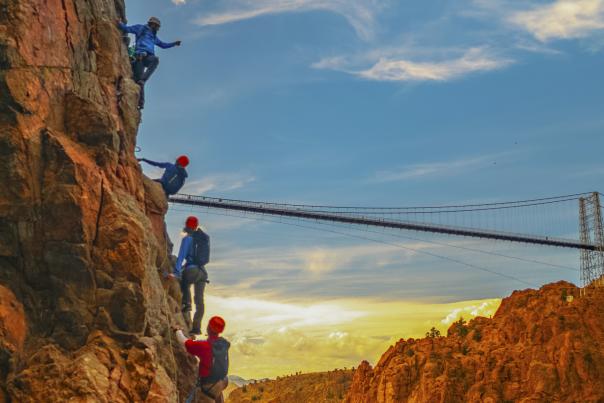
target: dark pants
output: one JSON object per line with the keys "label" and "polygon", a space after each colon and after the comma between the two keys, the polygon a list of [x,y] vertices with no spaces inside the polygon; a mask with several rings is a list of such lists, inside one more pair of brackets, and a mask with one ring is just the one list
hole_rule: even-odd
{"label": "dark pants", "polygon": [[192,309],[191,302],[191,285],[193,285],[194,289],[195,314],[194,314],[191,332],[201,334],[201,324],[205,309],[204,300],[204,292],[208,277],[205,268],[200,268],[196,266],[188,266],[183,272],[181,278],[182,306],[182,311],[186,321],[190,321],[190,313]]}
{"label": "dark pants", "polygon": [[146,82],[156,70],[159,64],[159,58],[154,55],[142,54],[138,54],[132,66],[133,67],[134,79],[140,86],[139,108],[143,108],[145,103],[145,99],[144,86]]}

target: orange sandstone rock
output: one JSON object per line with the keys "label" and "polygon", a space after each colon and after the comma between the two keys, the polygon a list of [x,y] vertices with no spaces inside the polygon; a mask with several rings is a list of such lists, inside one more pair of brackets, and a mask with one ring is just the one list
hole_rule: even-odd
{"label": "orange sandstone rock", "polygon": [[161,271],[166,269],[169,243],[162,224],[167,207],[164,195],[146,183],[134,155],[139,118],[137,107],[138,87],[132,80],[127,52],[114,21],[124,13],[124,0],[14,0],[0,4],[0,401],[29,402],[84,401],[115,402],[174,402],[188,393],[195,380],[195,362],[181,349],[173,348],[169,324],[181,321],[176,300],[165,293]]}
{"label": "orange sandstone rock", "polygon": [[[504,300],[492,319],[477,318],[464,325],[454,324],[449,330],[447,337],[401,340],[387,351],[373,369],[365,361],[357,370],[345,401],[350,403],[371,402],[385,403],[404,402],[600,402],[604,399],[604,289],[590,289],[586,297],[579,297],[579,289],[566,281],[544,286],[539,290],[517,291]],[[575,296],[572,302],[567,301],[566,295]]]}

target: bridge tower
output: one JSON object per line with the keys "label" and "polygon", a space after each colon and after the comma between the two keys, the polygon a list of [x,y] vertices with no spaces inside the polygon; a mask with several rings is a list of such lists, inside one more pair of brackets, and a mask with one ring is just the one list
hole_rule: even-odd
{"label": "bridge tower", "polygon": [[579,199],[580,223],[580,239],[583,244],[592,244],[598,247],[596,250],[590,250],[582,249],[580,261],[581,271],[581,281],[583,289],[592,283],[597,286],[604,286],[604,234],[602,212],[600,201],[600,195],[597,191],[590,195]]}

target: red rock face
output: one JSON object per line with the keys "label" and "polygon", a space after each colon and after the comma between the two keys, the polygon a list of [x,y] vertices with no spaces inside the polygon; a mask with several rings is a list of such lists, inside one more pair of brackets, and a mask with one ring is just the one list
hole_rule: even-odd
{"label": "red rock face", "polygon": [[168,243],[162,222],[168,206],[159,185],[145,180],[134,156],[139,114],[136,108],[139,88],[132,80],[127,54],[114,21],[125,12],[123,0],[15,0],[0,2],[0,333],[0,402],[9,398],[16,402],[84,400],[113,402],[124,401],[176,401],[178,395],[185,395],[195,380],[194,362],[180,349],[173,349],[169,324],[181,321],[176,301],[165,293],[160,272],[168,268]]}
{"label": "red rock face", "polygon": [[23,347],[27,330],[27,326],[23,306],[17,299],[11,290],[4,287],[0,286],[0,338],[1,348],[10,354],[21,351]]}
{"label": "red rock face", "polygon": [[[513,401],[534,402],[601,402],[604,398],[604,289],[589,289],[586,297],[579,297],[579,289],[565,281],[545,286],[539,290],[517,291],[504,300],[493,319],[477,318],[464,325],[452,325],[447,337],[401,340],[384,354],[374,369],[365,361],[355,373],[352,385],[346,397],[345,402],[509,402]],[[566,296],[574,296],[570,303]]]}

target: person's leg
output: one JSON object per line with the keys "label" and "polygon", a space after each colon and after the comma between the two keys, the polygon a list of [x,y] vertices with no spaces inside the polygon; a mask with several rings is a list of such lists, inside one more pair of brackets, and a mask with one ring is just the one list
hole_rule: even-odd
{"label": "person's leg", "polygon": [[184,318],[190,320],[190,318],[186,318],[188,317],[191,310],[191,292],[190,290],[191,282],[187,281],[189,280],[187,274],[188,269],[185,269],[182,275],[181,281],[180,286],[181,284],[182,302],[182,309],[183,315],[187,315]]}
{"label": "person's leg", "polygon": [[206,283],[205,278],[201,278],[196,281],[194,287],[195,297],[194,295],[195,309],[195,313],[193,318],[193,322],[191,331],[192,333],[201,334],[201,324],[204,314],[205,310],[204,299],[204,295]]}
{"label": "person's leg", "polygon": [[138,83],[142,78],[144,74],[145,65],[144,64],[144,57],[141,55],[136,55],[136,59],[135,60],[132,64],[133,72],[133,78],[136,83]]}
{"label": "person's leg", "polygon": [[208,403],[224,403],[224,398],[222,392],[227,388],[228,384],[228,378],[224,379],[214,383],[200,385],[198,395],[200,399],[199,402]]}
{"label": "person's leg", "polygon": [[141,79],[145,82],[148,81],[151,76],[155,71],[157,68],[159,64],[159,59],[157,56],[153,55],[148,55],[144,60],[144,62],[146,69]]}
{"label": "person's leg", "polygon": [[224,399],[223,392],[228,386],[228,378],[223,379],[225,380],[220,381],[218,387],[220,390],[215,400],[215,403],[224,403]]}

